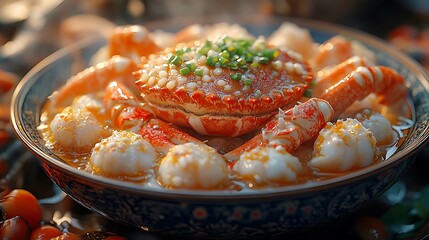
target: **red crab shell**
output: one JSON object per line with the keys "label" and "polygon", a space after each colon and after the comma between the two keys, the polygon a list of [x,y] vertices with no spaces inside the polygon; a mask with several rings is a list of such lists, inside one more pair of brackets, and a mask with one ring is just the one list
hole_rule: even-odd
{"label": "red crab shell", "polygon": [[[312,78],[310,67],[293,53],[279,50],[279,55],[267,64],[251,70],[233,70],[225,68],[207,66],[204,61],[196,61],[197,67],[207,68],[203,77],[192,73],[181,76],[175,65],[169,64],[166,60],[173,50],[169,49],[143,60],[142,69],[135,73],[138,78],[136,82],[141,91],[141,95],[151,108],[157,117],[179,126],[188,127],[203,135],[218,136],[239,136],[259,128],[271,118],[277,112],[278,108],[288,108],[294,105],[302,97]],[[249,74],[249,71],[255,77],[250,85],[230,78],[230,74],[236,73]]]}

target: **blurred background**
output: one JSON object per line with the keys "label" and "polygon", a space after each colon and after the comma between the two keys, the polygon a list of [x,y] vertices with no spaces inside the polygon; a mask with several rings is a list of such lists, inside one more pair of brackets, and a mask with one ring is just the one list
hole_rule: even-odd
{"label": "blurred background", "polygon": [[[158,236],[144,235],[115,224],[94,213],[82,208],[67,197],[41,172],[33,158],[15,138],[10,126],[9,117],[9,104],[11,93],[17,82],[34,66],[43,59],[57,50],[84,38],[95,35],[106,36],[116,25],[131,24],[140,24],[170,18],[182,18],[212,16],[228,18],[235,15],[260,16],[295,17],[326,21],[357,29],[374,35],[408,54],[429,70],[429,0],[242,0],[74,0],[0,0],[0,197],[7,188],[21,187],[29,189],[39,198],[43,206],[45,219],[52,219],[56,224],[65,226],[73,231],[81,233],[92,231],[111,231],[138,239],[162,239]],[[424,160],[429,158],[429,149],[424,149],[410,174],[397,184],[377,202],[358,213],[355,217],[361,219],[370,216],[368,223],[379,223],[378,217],[382,215],[384,210],[391,209],[407,199],[415,199],[415,195],[425,191],[425,201],[429,202],[429,182],[425,169],[429,169],[429,163]],[[429,234],[429,230],[422,229],[429,219],[422,219],[419,226],[410,224],[408,216],[403,219],[403,212],[393,213],[392,220],[398,218],[408,230],[405,234],[393,235],[387,239],[425,239]],[[317,237],[333,239],[359,239],[351,221],[334,236],[328,229]],[[314,239],[314,234],[302,238]]]}
{"label": "blurred background", "polygon": [[143,24],[148,21],[172,18],[195,17],[213,15],[227,18],[236,15],[244,15],[285,16],[307,18],[332,22],[352,27],[389,40],[392,33],[406,39],[406,42],[397,41],[398,47],[413,51],[413,55],[423,61],[423,55],[428,53],[428,43],[429,1],[423,0],[350,0],[346,1],[338,0],[238,0],[234,1],[224,0],[211,1],[206,0],[37,0],[0,0],[0,69],[16,72],[23,74],[36,63],[54,51],[76,40],[94,34],[103,34],[109,31],[113,25],[128,24]]}

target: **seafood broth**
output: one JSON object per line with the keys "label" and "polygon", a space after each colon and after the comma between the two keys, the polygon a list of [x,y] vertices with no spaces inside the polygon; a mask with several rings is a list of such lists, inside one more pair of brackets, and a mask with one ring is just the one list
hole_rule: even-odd
{"label": "seafood broth", "polygon": [[192,25],[174,34],[150,32],[142,26],[119,26],[101,52],[107,55],[99,60],[100,53],[92,60],[99,63],[70,78],[67,84],[51,95],[42,110],[41,123],[38,129],[49,148],[67,163],[76,168],[94,174],[155,188],[178,189],[229,190],[236,191],[294,185],[329,179],[347,174],[388,159],[402,143],[412,125],[412,107],[407,95],[407,88],[403,77],[392,69],[378,65],[375,55],[362,44],[336,36],[323,43],[315,43],[307,30],[286,22],[269,36],[253,36],[242,26],[222,23],[206,26]]}

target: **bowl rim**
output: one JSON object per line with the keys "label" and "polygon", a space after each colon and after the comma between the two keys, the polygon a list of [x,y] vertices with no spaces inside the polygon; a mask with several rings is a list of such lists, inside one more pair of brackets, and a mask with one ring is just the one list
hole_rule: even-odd
{"label": "bowl rim", "polygon": [[[101,41],[100,37],[89,37],[58,50],[44,59],[35,66],[24,76],[15,89],[12,97],[10,113],[12,126],[18,138],[29,151],[44,163],[67,174],[96,185],[105,186],[135,194],[142,194],[149,197],[172,199],[205,200],[251,200],[307,194],[322,191],[343,185],[369,177],[407,160],[408,156],[416,154],[425,144],[429,138],[429,134],[424,134],[400,151],[395,153],[389,159],[345,175],[322,181],[281,187],[245,191],[211,190],[197,190],[179,189],[169,190],[147,187],[128,182],[108,178],[91,174],[73,167],[61,161],[46,155],[31,139],[25,131],[20,118],[20,111],[24,97],[36,81],[33,76],[59,59],[66,56],[70,52],[84,48]],[[201,18],[185,18],[181,20],[192,23],[208,22],[213,23],[222,22],[243,23],[267,23],[274,23],[291,22],[303,27],[334,34],[342,35],[359,41],[391,56],[397,61],[404,64],[415,76],[428,92],[429,90],[429,76],[420,64],[403,53],[389,45],[386,41],[362,31],[338,24],[315,20],[289,17],[273,17],[253,18],[248,16],[223,19],[206,17],[201,22]],[[142,24],[149,29],[159,26],[163,26],[170,21],[181,22],[179,18],[158,20]],[[425,127],[424,132],[429,133],[429,127]],[[412,108],[413,119],[415,119],[415,112]]]}

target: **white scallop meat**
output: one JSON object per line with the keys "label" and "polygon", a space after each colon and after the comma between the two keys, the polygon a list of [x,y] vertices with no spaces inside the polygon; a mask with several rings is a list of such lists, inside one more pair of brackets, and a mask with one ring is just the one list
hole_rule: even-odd
{"label": "white scallop meat", "polygon": [[109,134],[103,123],[99,121],[96,115],[102,108],[101,104],[91,97],[87,96],[77,97],[72,106],[67,107],[61,112],[55,115],[49,126],[53,136],[55,143],[59,145],[64,150],[83,150],[92,148],[96,143]]}
{"label": "white scallop meat", "polygon": [[102,140],[93,147],[90,159],[90,164],[94,172],[114,176],[140,176],[145,174],[154,164],[158,156],[156,151],[149,142],[145,140],[139,135],[133,132],[127,131],[114,131],[111,136]]}
{"label": "white scallop meat", "polygon": [[298,158],[290,154],[283,147],[261,147],[261,146],[246,152],[241,155],[239,160],[235,163],[233,168],[240,177],[256,184],[265,184],[287,182],[293,182],[297,180],[299,174],[303,168]]}
{"label": "white scallop meat", "polygon": [[372,112],[367,109],[360,113],[355,116],[363,125],[365,127],[371,131],[377,141],[377,146],[389,146],[393,144],[396,140],[395,131],[392,127],[390,121],[381,114]]}
{"label": "white scallop meat", "polygon": [[372,164],[376,161],[379,151],[376,145],[376,140],[371,131],[366,128],[358,121],[355,119],[349,118],[345,120],[338,120],[335,124],[329,123],[326,126],[320,133],[314,144],[313,157],[308,164],[313,168],[320,172],[343,172],[368,166]]}
{"label": "white scallop meat", "polygon": [[186,143],[172,147],[161,161],[159,166],[158,177],[162,185],[167,188],[188,189],[221,189],[226,187],[229,182],[229,171],[226,163],[222,155],[218,154],[215,149],[204,145],[192,143]]}

